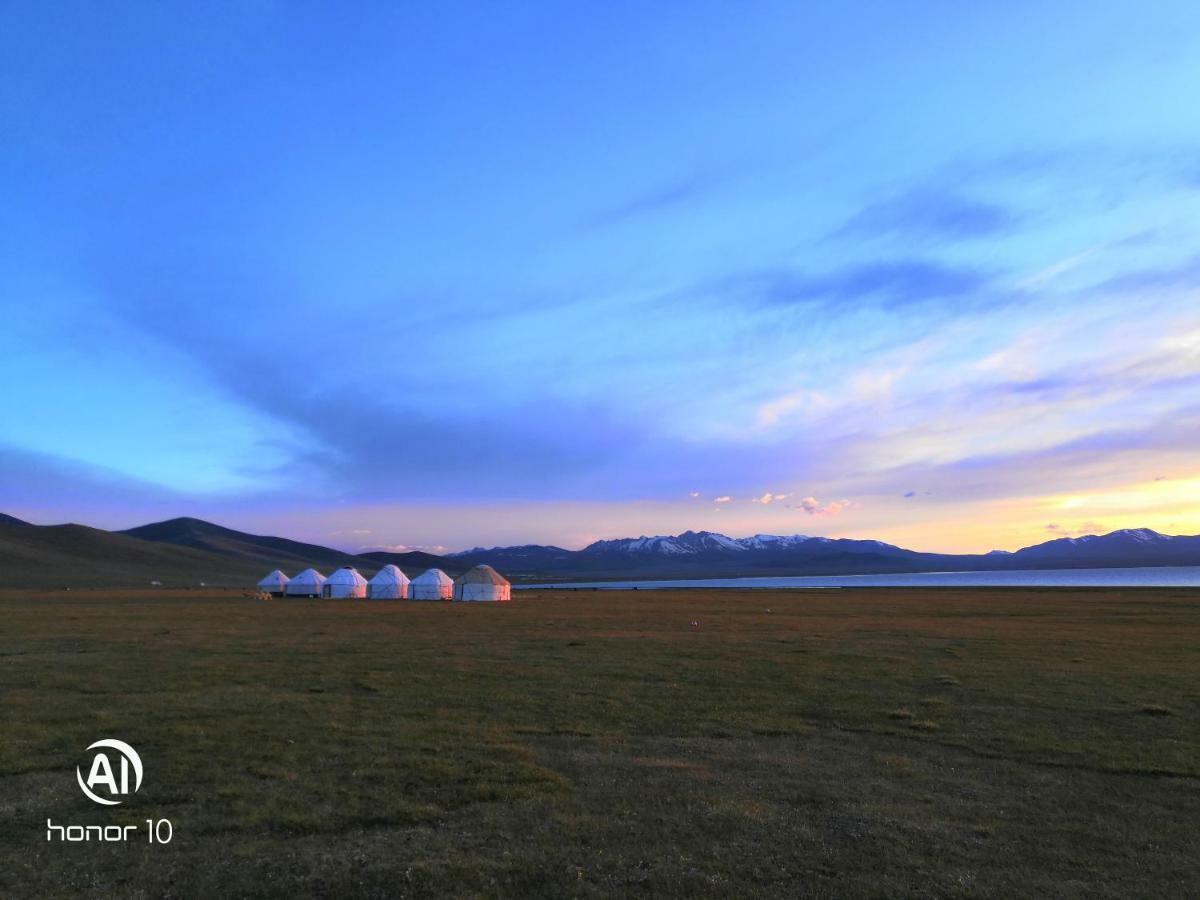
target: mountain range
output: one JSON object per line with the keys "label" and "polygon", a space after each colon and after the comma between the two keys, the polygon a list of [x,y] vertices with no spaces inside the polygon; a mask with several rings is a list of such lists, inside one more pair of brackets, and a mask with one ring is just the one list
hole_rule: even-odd
{"label": "mountain range", "polygon": [[454,576],[479,563],[490,563],[514,581],[596,579],[729,577],[751,575],[814,575],[986,570],[1200,565],[1200,536],[1168,536],[1149,529],[1127,529],[1100,535],[1055,539],[1013,552],[995,551],[985,554],[941,554],[913,551],[880,541],[760,534],[740,539],[709,531],[598,541],[576,551],[543,544],[481,548],[441,556],[420,552],[394,553],[379,551],[356,554],[279,537],[252,535],[193,518],[178,518],[115,532],[75,524],[39,526],[0,513],[0,585],[19,587],[124,587],[158,583],[181,586],[250,586],[274,567],[291,574],[311,565],[325,572],[344,565],[355,566],[369,575],[389,562],[413,574],[435,566]]}
{"label": "mountain range", "polygon": [[1149,529],[1126,529],[1102,535],[1055,539],[1013,552],[995,551],[984,554],[943,554],[914,551],[876,540],[835,539],[802,535],[757,535],[739,539],[708,531],[598,541],[578,551],[541,546],[478,548],[451,556],[458,562],[472,564],[485,561],[517,576],[564,578],[580,577],[615,578],[728,577],[737,575],[874,574],[907,572],[1200,565],[1200,536],[1167,536]]}

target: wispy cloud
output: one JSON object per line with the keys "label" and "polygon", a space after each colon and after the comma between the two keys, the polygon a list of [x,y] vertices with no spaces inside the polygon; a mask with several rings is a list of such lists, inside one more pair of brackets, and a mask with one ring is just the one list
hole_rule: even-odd
{"label": "wispy cloud", "polygon": [[607,209],[602,210],[584,222],[585,229],[596,229],[616,226],[645,216],[678,208],[705,196],[736,177],[736,173],[730,170],[695,173],[681,179],[663,184]]}
{"label": "wispy cloud", "polygon": [[885,309],[898,309],[932,301],[983,300],[985,289],[994,281],[992,276],[976,267],[946,264],[930,260],[901,259],[848,265],[842,268],[817,274],[784,270],[767,270],[737,278],[730,286],[747,298],[779,305],[822,304],[833,308],[870,303]]}
{"label": "wispy cloud", "polygon": [[1102,523],[1089,521],[1074,527],[1069,527],[1056,523],[1050,523],[1045,526],[1046,531],[1057,537],[1077,537],[1087,535],[1105,534],[1108,530]]}
{"label": "wispy cloud", "polygon": [[832,236],[844,238],[896,237],[908,241],[948,241],[990,238],[1011,232],[1020,224],[1021,216],[1007,206],[963,196],[951,190],[918,188],[869,204],[850,217]]}
{"label": "wispy cloud", "polygon": [[1180,262],[1126,272],[1115,276],[1090,289],[1099,292],[1124,293],[1139,293],[1169,289],[1188,289],[1200,287],[1200,255],[1196,255]]}

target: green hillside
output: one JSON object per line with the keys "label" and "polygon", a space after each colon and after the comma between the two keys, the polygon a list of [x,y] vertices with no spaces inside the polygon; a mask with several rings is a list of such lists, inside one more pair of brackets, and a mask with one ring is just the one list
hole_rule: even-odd
{"label": "green hillside", "polygon": [[145,585],[157,580],[168,586],[197,586],[201,583],[225,586],[253,585],[265,572],[261,566],[188,547],[152,543],[128,536],[79,525],[31,526],[0,523],[0,573],[8,586],[65,587],[111,587]]}
{"label": "green hillside", "polygon": [[357,556],[329,548],[275,537],[250,535],[195,519],[181,518],[120,532],[110,532],[77,524],[36,526],[6,516],[0,517],[0,577],[6,587],[73,588],[146,586],[156,581],[171,587],[201,586],[252,587],[268,572],[277,567],[290,575],[311,566],[327,574],[333,569],[348,565],[357,567],[368,577],[386,562],[392,562],[413,574],[431,566],[446,567],[442,558],[422,553]]}
{"label": "green hillside", "polygon": [[127,530],[119,534],[150,542],[189,548],[213,554],[231,560],[252,563],[259,568],[268,563],[274,568],[280,568],[290,574],[311,566],[323,571],[349,565],[358,566],[363,563],[360,557],[330,548],[277,537],[252,535],[194,518],[182,517]]}

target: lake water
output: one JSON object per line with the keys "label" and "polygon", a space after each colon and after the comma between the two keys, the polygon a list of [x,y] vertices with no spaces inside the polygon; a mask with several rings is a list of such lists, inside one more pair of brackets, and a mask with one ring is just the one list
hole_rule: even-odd
{"label": "lake water", "polygon": [[669,580],[644,580],[589,582],[566,582],[531,585],[513,585],[514,588],[551,588],[645,589],[695,587],[712,588],[828,588],[851,587],[979,587],[986,586],[1051,587],[1200,587],[1200,566],[1162,567],[964,572],[948,572],[863,575],[756,577]]}

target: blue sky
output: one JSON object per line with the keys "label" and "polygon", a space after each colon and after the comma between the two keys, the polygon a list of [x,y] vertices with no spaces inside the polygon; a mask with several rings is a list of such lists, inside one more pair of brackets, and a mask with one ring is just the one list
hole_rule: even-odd
{"label": "blue sky", "polygon": [[116,528],[183,513],[353,548],[543,542],[577,546],[597,538],[697,528],[878,537],[925,549],[1007,549],[1062,534],[1135,525],[1200,532],[1200,121],[1192,112],[1200,83],[1200,8],[1192,3],[843,4],[824,10],[793,4],[693,4],[349,6],[261,3],[189,9],[164,4],[5,4],[0,10],[0,301],[8,351],[0,360],[0,509],[41,522],[72,520]]}

